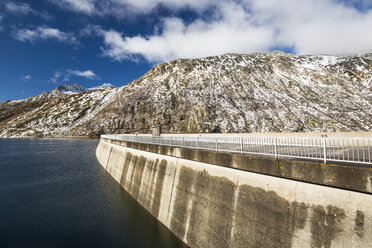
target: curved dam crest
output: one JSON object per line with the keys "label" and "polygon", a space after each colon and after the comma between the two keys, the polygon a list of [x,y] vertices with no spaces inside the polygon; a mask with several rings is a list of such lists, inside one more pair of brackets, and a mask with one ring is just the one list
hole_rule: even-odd
{"label": "curved dam crest", "polygon": [[128,147],[123,143],[113,144],[109,139],[101,139],[96,151],[97,158],[106,171],[148,211],[187,245],[191,247],[325,247],[372,247],[372,194],[353,191],[250,172],[182,158],[182,147],[175,151],[178,156],[169,156]]}

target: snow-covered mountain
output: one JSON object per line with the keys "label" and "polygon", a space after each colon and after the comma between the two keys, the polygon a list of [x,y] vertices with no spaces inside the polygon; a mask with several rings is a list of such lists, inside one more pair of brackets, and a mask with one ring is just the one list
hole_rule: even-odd
{"label": "snow-covered mountain", "polygon": [[372,131],[372,53],[347,57],[325,56],[296,56],[279,52],[265,54],[253,54],[247,55],[227,54],[199,59],[181,59],[157,65],[143,76],[127,85],[119,88],[95,90],[69,95],[61,94],[57,96],[39,96],[19,101],[11,101],[0,104],[0,136],[17,136],[37,134],[50,135],[84,135],[108,132],[148,132],[155,123],[160,123],[164,132],[250,132],[289,131],[293,132],[330,131]]}
{"label": "snow-covered mountain", "polygon": [[112,84],[108,83],[105,83],[103,84],[102,85],[86,89],[88,90],[86,91],[89,91],[101,89],[111,89],[116,87]]}
{"label": "snow-covered mountain", "polygon": [[114,89],[112,84],[105,84],[95,87],[86,89],[78,84],[60,86],[50,92],[46,92],[39,95],[22,100],[8,101],[0,103],[0,137],[46,136],[79,136],[88,134],[86,130],[75,132],[75,126],[83,127],[85,123],[102,110],[106,105],[112,101],[117,93],[118,89]]}
{"label": "snow-covered mountain", "polygon": [[71,85],[67,84],[60,86],[53,90],[54,93],[59,94],[71,95],[79,93],[86,92],[86,89],[81,86],[81,85],[76,83]]}
{"label": "snow-covered mountain", "polygon": [[70,84],[66,84],[61,86],[59,86],[51,92],[58,94],[71,95],[79,93],[97,90],[104,89],[111,89],[115,87],[115,86],[109,83],[105,83],[101,85],[90,88],[87,88],[87,89],[81,86],[80,84],[76,83],[71,85]]}

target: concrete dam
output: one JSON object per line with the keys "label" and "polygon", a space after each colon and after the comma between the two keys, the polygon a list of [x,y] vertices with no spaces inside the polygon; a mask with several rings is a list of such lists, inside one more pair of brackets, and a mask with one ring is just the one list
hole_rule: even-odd
{"label": "concrete dam", "polygon": [[[348,151],[344,142],[343,147],[344,153],[336,152],[321,144],[318,152],[325,156],[317,160],[284,157],[280,155],[287,151],[277,141],[265,143],[273,146],[271,150],[266,146],[254,145],[275,153],[275,157],[245,153],[248,145],[241,141],[230,147],[242,152],[225,152],[226,144],[215,142],[212,149],[202,149],[201,139],[197,141],[198,149],[187,147],[187,140],[174,138],[166,144],[139,142],[134,139],[125,139],[112,136],[102,136],[96,151],[96,156],[103,167],[131,196],[189,247],[313,247],[318,248],[345,247],[372,247],[372,167],[368,160],[371,147],[361,146],[357,153]],[[293,154],[316,154],[317,147],[307,145],[304,140],[300,144],[304,151],[297,149]],[[365,160],[354,160],[361,163],[351,163],[336,160],[341,157],[343,161],[351,153]],[[336,141],[330,147],[335,147]]]}

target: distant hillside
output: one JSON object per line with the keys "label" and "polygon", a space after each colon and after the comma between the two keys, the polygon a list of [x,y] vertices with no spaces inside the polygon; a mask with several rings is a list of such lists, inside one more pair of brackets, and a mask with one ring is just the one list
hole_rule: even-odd
{"label": "distant hillside", "polygon": [[85,123],[93,117],[112,101],[117,93],[118,89],[113,89],[113,85],[108,84],[88,89],[83,88],[78,84],[60,86],[52,91],[40,94],[40,95],[22,100],[12,101],[7,101],[0,104],[0,137],[44,136],[73,136],[88,135],[87,130],[83,130]]}
{"label": "distant hillside", "polygon": [[100,133],[127,132],[148,132],[153,123],[160,123],[165,132],[268,132],[359,131],[372,131],[372,53],[347,57],[323,56],[296,56],[279,52],[266,54],[253,54],[249,55],[229,54],[199,59],[181,59],[157,65],[140,78],[121,88],[96,90],[71,95],[50,93],[19,101],[11,101],[0,104],[0,136],[18,136],[36,133],[47,135],[84,135]]}

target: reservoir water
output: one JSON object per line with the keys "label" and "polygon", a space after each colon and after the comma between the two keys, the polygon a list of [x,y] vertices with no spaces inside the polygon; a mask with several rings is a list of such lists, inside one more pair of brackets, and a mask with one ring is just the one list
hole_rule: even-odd
{"label": "reservoir water", "polygon": [[143,208],[111,178],[99,164],[94,153],[99,140],[77,139],[0,139],[0,247],[42,247],[183,247],[182,243]]}

